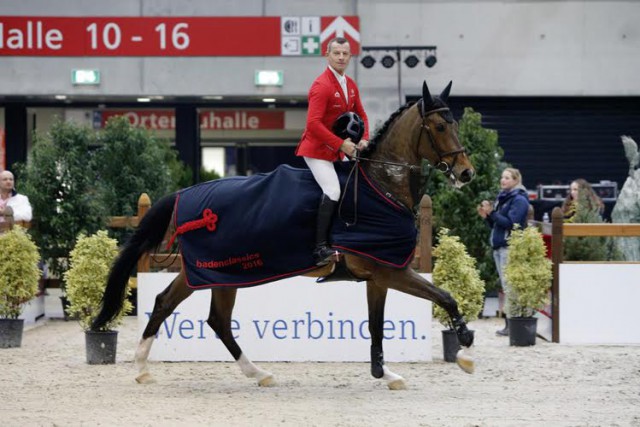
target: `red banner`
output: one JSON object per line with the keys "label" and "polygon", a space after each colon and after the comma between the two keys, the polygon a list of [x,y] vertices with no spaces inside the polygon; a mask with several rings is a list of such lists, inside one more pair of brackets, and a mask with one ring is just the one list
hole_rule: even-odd
{"label": "red banner", "polygon": [[359,50],[359,17],[129,17],[0,17],[0,56],[248,56],[321,55],[320,45],[325,45],[329,38],[338,35],[346,36],[351,41],[352,53],[357,54]]}
{"label": "red banner", "polygon": [[[204,110],[199,113],[200,130],[255,130],[284,129],[285,122],[284,111],[252,110]],[[132,125],[155,130],[175,130],[175,115],[173,110],[137,110],[133,111],[94,111],[94,127],[103,127],[110,117],[123,116],[127,117]]]}

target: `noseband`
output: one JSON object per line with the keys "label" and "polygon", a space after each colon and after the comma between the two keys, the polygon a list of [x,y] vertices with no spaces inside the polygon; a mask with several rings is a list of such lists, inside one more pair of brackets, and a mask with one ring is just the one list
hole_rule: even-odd
{"label": "noseband", "polygon": [[[426,131],[426,133],[432,148],[438,157],[435,167],[437,169],[449,177],[453,173],[453,169],[457,162],[459,154],[465,153],[465,148],[461,147],[455,150],[444,152],[440,151],[435,142],[435,139],[429,126],[426,121],[430,115],[437,113],[451,111],[448,107],[437,108],[426,112],[424,110],[424,100],[421,100],[421,117],[422,121],[420,133],[418,139],[418,149],[419,147],[423,131]],[[449,156],[453,156],[453,161],[450,165],[443,159]],[[419,154],[417,158],[421,158]]]}

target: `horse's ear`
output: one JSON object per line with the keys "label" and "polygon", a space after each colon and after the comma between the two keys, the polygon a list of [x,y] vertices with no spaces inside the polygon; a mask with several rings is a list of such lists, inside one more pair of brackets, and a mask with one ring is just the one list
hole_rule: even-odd
{"label": "horse's ear", "polygon": [[452,81],[449,82],[449,83],[440,95],[440,99],[445,103],[446,103],[452,86]]}
{"label": "horse's ear", "polygon": [[423,84],[422,95],[425,106],[429,106],[433,103],[433,99],[429,91],[426,81],[424,81]]}

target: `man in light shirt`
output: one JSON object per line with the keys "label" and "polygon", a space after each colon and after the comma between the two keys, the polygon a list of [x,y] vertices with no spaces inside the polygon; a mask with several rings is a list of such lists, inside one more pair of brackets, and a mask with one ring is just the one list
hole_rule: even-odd
{"label": "man in light shirt", "polygon": [[10,171],[6,170],[1,172],[0,173],[0,222],[4,222],[4,217],[5,209],[8,207],[12,208],[14,221],[31,221],[32,217],[32,210],[28,197],[17,193],[14,186],[14,176]]}

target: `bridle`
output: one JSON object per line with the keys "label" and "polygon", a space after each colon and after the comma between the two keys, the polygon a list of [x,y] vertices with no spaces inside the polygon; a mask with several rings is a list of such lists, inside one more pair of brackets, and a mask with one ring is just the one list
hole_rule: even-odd
{"label": "bridle", "polygon": [[[445,152],[441,152],[435,143],[435,139],[429,126],[426,121],[430,115],[437,113],[450,111],[449,107],[442,107],[424,112],[424,100],[421,98],[420,103],[421,121],[422,119],[421,127],[416,146],[416,150],[419,150],[420,142],[422,138],[423,131],[425,131],[430,144],[438,159],[434,167],[443,173],[447,176],[451,175],[458,159],[459,154],[465,153],[465,148],[461,147],[455,150]],[[413,165],[406,162],[403,163],[379,160],[375,160],[363,157],[356,154],[353,159],[360,161],[360,160],[394,166],[405,167],[411,170],[421,170],[421,165]],[[443,159],[449,156],[453,156],[453,161],[450,165]],[[418,154],[418,158],[422,157]]]}
{"label": "bridle", "polygon": [[[432,148],[438,157],[435,168],[449,177],[452,173],[458,159],[458,155],[466,152],[465,148],[461,146],[453,151],[441,152],[435,143],[435,139],[429,126],[426,122],[427,117],[433,114],[443,112],[450,112],[449,107],[442,107],[424,112],[424,101],[422,98],[421,103],[421,108],[422,122],[420,132],[418,139],[418,150],[422,134],[425,129]],[[450,165],[443,159],[449,156],[453,156],[453,161]],[[417,158],[421,158],[419,154]]]}

